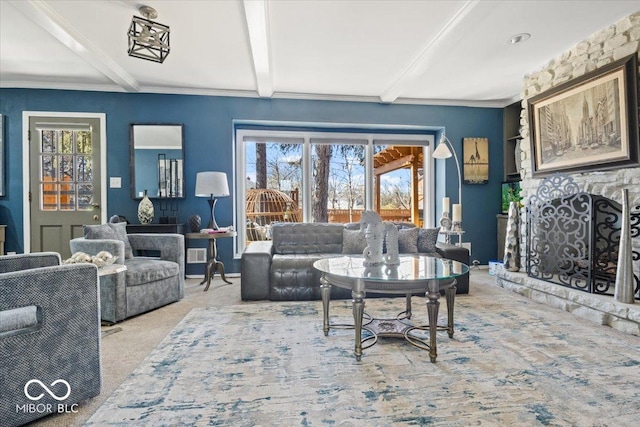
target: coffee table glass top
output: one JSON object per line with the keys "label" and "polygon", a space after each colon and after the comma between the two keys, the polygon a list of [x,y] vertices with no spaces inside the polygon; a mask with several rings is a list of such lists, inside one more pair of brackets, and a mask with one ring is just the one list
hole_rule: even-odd
{"label": "coffee table glass top", "polygon": [[394,282],[400,281],[404,282],[453,279],[469,272],[469,267],[463,263],[447,259],[421,255],[400,255],[400,263],[396,265],[389,265],[383,264],[379,266],[367,267],[363,265],[364,257],[355,255],[325,258],[317,261],[313,264],[314,268],[325,274],[360,279],[366,279],[367,281]]}

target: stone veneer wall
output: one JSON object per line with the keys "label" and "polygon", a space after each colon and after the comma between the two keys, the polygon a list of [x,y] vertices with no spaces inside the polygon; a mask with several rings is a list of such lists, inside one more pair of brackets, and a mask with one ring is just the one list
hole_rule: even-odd
{"label": "stone veneer wall", "polygon": [[[636,12],[605,29],[601,30],[558,57],[552,60],[540,70],[525,76],[523,85],[520,133],[522,137],[521,146],[521,182],[523,201],[525,205],[528,197],[535,192],[541,180],[532,178],[531,151],[527,104],[527,99],[614,61],[625,57],[635,52],[640,57],[640,12]],[[607,197],[618,202],[622,199],[621,189],[627,188],[632,209],[640,204],[640,167],[570,174],[583,191]],[[524,249],[526,244],[525,227],[526,220],[523,208],[521,241]],[[634,242],[634,250],[640,251],[640,239],[636,238]],[[640,275],[640,262],[634,262],[634,272]],[[525,251],[521,249],[523,272],[526,266],[524,256]]]}

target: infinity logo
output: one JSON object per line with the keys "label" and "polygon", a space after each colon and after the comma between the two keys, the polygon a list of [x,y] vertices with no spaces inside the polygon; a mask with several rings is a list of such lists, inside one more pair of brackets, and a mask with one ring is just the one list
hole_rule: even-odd
{"label": "infinity logo", "polygon": [[32,379],[25,384],[24,389],[24,393],[27,398],[34,401],[39,400],[44,396],[44,393],[41,393],[35,397],[30,394],[28,390],[29,386],[33,383],[39,384],[50,396],[59,401],[66,399],[71,394],[71,388],[68,382],[62,379],[58,379],[51,384],[51,388],[52,387],[59,383],[64,384],[67,388],[67,393],[60,397],[54,393],[43,383],[39,380],[35,379]]}

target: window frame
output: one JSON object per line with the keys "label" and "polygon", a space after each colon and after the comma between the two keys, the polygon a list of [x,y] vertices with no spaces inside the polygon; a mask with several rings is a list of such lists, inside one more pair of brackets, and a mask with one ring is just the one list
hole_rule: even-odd
{"label": "window frame", "polygon": [[[237,235],[234,239],[234,259],[240,258],[245,247],[246,241],[244,222],[246,218],[245,200],[246,196],[246,138],[273,140],[275,143],[279,139],[302,139],[302,183],[301,194],[306,195],[311,194],[312,184],[312,139],[316,141],[324,139],[337,141],[341,143],[360,144],[365,140],[365,209],[373,209],[374,201],[374,175],[373,166],[374,144],[398,145],[403,142],[407,145],[423,147],[423,176],[429,179],[423,179],[423,200],[422,204],[424,227],[433,227],[435,223],[435,175],[434,160],[431,155],[434,149],[435,137],[440,128],[422,126],[372,125],[361,127],[353,125],[328,127],[317,124],[305,124],[285,125],[281,123],[267,125],[263,122],[234,121],[233,140],[233,221]],[[303,196],[303,222],[311,222],[312,198]],[[295,130],[285,128],[295,126]]]}

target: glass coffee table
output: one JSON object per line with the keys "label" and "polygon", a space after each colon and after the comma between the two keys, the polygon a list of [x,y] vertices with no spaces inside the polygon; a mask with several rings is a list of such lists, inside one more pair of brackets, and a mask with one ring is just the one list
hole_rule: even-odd
{"label": "glass coffee table", "polygon": [[[355,331],[355,359],[361,361],[362,350],[374,345],[379,337],[400,337],[419,348],[428,350],[431,362],[435,362],[437,357],[436,333],[438,329],[447,331],[451,339],[454,333],[454,302],[456,290],[456,278],[467,273],[470,267],[458,261],[422,255],[401,255],[399,265],[384,265],[369,267],[363,265],[364,258],[360,256],[344,256],[327,258],[316,261],[313,265],[321,274],[321,292],[323,307],[323,331],[326,337],[331,328],[353,327]],[[406,310],[391,319],[378,319],[364,314],[366,292],[406,295]],[[330,294],[332,285],[352,290],[354,325],[331,325],[329,317]],[[411,321],[411,295],[417,293],[425,293],[427,300],[428,325],[414,325]],[[440,291],[444,290],[447,303],[447,327],[437,327]],[[428,331],[429,335],[428,340],[420,335],[418,331]],[[363,329],[369,332],[369,336],[362,337]],[[366,323],[362,322],[366,315]]]}

